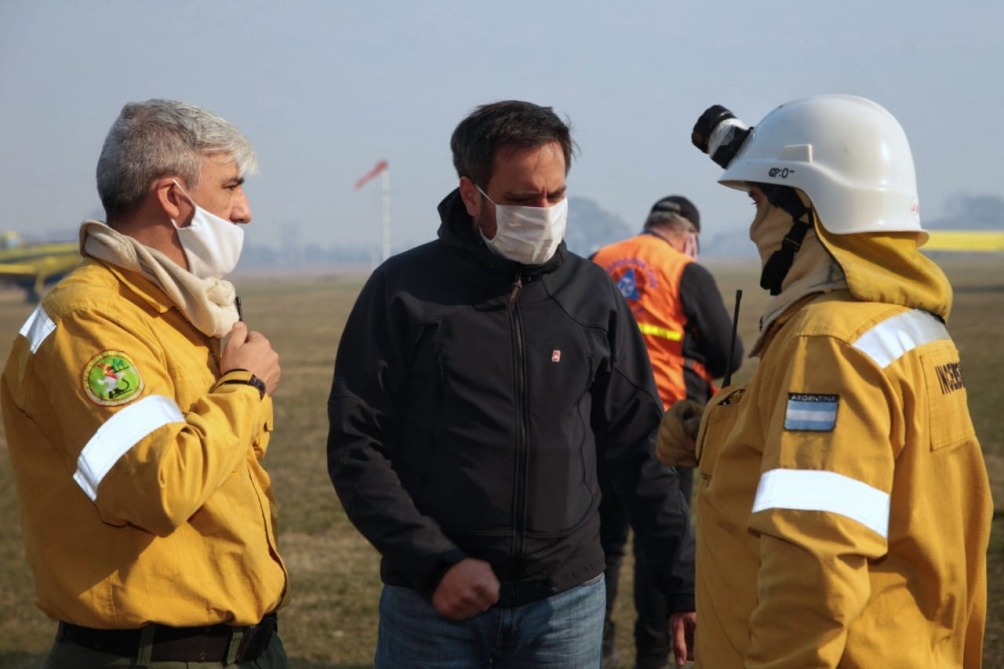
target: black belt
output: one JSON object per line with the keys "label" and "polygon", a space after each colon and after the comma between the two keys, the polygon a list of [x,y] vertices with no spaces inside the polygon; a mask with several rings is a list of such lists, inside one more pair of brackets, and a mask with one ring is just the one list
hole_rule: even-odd
{"label": "black belt", "polygon": [[[219,624],[211,626],[193,627],[172,627],[154,624],[150,661],[195,662],[218,662],[226,664],[231,642],[238,633],[243,633],[233,661],[252,661],[258,658],[267,646],[277,629],[277,614],[273,612],[268,614],[256,625],[243,627]],[[136,657],[139,653],[145,628],[128,630],[102,630],[60,622],[56,641],[67,641],[100,652],[128,657]]]}

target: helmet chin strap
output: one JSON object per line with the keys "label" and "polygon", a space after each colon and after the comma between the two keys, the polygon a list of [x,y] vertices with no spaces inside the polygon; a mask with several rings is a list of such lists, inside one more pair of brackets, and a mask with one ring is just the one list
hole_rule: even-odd
{"label": "helmet chin strap", "polygon": [[[792,215],[793,224],[783,239],[781,247],[771,255],[763,268],[760,280],[760,287],[769,290],[772,296],[780,294],[783,282],[791,268],[795,254],[800,248],[806,234],[814,226],[814,215],[811,208],[804,205],[794,188],[774,185],[760,185],[761,190],[766,193],[769,203]],[[804,215],[806,221],[801,220]]]}

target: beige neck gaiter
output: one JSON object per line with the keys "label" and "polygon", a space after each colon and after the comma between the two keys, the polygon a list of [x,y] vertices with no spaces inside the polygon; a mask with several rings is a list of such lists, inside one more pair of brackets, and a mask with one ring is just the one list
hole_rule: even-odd
{"label": "beige neck gaiter", "polygon": [[235,302],[235,289],[230,282],[215,278],[201,279],[177,264],[160,251],[143,245],[133,238],[119,233],[103,222],[88,219],[80,227],[80,247],[82,255],[104,261],[123,269],[139,273],[160,287],[196,328],[207,336],[222,338],[229,333],[238,318]]}

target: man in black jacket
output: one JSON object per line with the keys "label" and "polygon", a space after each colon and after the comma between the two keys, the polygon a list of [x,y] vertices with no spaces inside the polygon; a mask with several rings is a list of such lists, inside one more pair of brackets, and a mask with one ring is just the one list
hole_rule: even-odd
{"label": "man in black jacket", "polygon": [[653,454],[662,409],[641,335],[623,299],[601,267],[566,251],[563,240],[567,211],[565,180],[573,149],[569,128],[548,108],[511,100],[479,107],[458,125],[450,143],[461,184],[441,202],[439,239],[389,259],[374,272],[358,298],[339,345],[329,406],[328,470],[349,518],[381,553],[382,593],[376,667],[455,667],[596,667],[600,664],[604,603],[604,557],[599,538],[597,467],[606,468],[650,559],[654,584],[667,595],[678,662],[688,656],[693,629],[693,546],[688,512],[673,471],[660,468]]}

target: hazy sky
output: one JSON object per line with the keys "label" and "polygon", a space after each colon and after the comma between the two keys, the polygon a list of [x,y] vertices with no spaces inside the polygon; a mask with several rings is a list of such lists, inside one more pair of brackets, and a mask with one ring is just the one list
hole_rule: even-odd
{"label": "hazy sky", "polygon": [[710,2],[560,0],[507,0],[503,2],[436,0],[290,1],[0,0],[0,228],[48,236],[74,230],[81,219],[100,212],[93,171],[105,133],[125,102],[162,96],[206,106],[238,125],[255,145],[263,169],[246,185],[255,219],[248,230],[248,243],[380,244],[380,182],[355,192],[351,186],[381,158],[391,166],[393,241],[396,249],[433,238],[438,224],[435,206],[458,182],[451,165],[448,136],[475,105],[512,97],[550,106],[570,119],[581,151],[569,175],[569,194],[584,196],[639,227],[653,201],[672,192],[686,194],[699,206],[707,235],[728,229],[744,236],[753,212],[747,196],[716,184],[719,169],[689,143],[693,122],[710,104],[722,103],[752,125],[781,102],[817,93],[852,93],[875,99],[899,118],[911,141],[918,173],[922,219],[938,217],[946,198],[960,192],[1004,195],[1001,178],[1004,40],[1004,5],[988,0],[960,2],[889,0]]}

